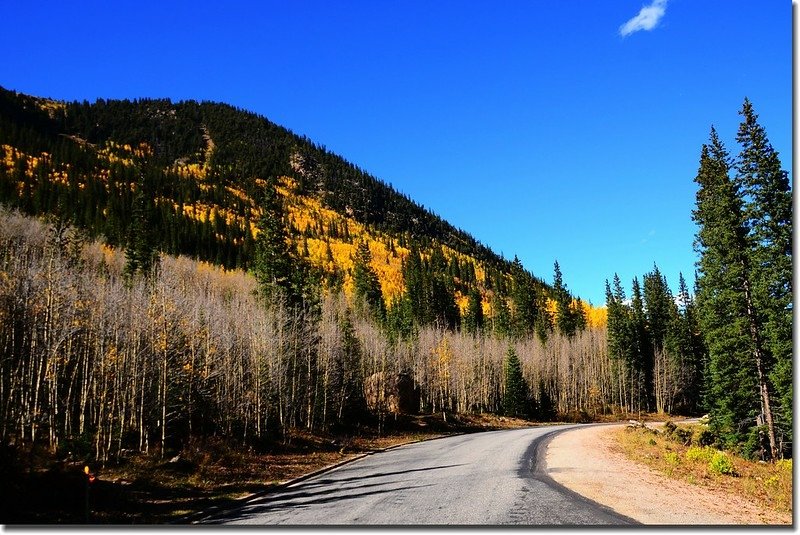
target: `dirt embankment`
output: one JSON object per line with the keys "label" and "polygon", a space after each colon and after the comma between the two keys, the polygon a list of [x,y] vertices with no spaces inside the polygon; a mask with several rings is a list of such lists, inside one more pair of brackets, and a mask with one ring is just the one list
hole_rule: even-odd
{"label": "dirt embankment", "polygon": [[550,443],[546,452],[546,471],[553,480],[592,500],[607,506],[622,514],[645,524],[666,525],[760,525],[769,524],[792,525],[791,515],[768,512],[739,497],[668,478],[645,466],[630,461],[614,445],[613,432],[619,425],[609,425],[580,428],[559,434]]}

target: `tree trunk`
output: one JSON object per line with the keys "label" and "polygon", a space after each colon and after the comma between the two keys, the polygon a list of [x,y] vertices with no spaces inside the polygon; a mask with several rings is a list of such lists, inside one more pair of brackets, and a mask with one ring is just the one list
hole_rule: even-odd
{"label": "tree trunk", "polygon": [[[752,297],[748,277],[743,277],[743,283],[750,334],[753,344],[753,355],[756,366],[759,385],[761,408],[765,420],[770,446],[770,459],[776,459],[778,455],[778,450],[775,432],[773,415],[771,408],[770,397],[764,369],[764,362],[763,353],[761,347],[761,339],[752,301]],[[744,268],[744,259],[742,262]]]}

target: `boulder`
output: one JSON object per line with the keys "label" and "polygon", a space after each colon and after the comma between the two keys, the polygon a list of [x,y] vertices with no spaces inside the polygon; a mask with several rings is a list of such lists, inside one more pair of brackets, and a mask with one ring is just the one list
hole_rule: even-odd
{"label": "boulder", "polygon": [[420,397],[419,389],[409,373],[391,373],[379,372],[367,378],[365,382],[364,391],[366,402],[370,412],[386,412],[394,414],[413,414],[419,411]]}

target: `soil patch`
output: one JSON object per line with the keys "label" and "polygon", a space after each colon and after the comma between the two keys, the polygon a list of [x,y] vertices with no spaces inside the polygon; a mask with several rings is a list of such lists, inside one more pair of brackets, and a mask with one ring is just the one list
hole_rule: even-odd
{"label": "soil patch", "polygon": [[622,514],[645,524],[710,526],[725,525],[792,525],[791,515],[769,511],[737,496],[668,478],[652,469],[628,459],[616,443],[614,435],[624,424],[580,428],[559,434],[549,444],[545,457],[547,474],[560,484],[592,500],[607,506]]}

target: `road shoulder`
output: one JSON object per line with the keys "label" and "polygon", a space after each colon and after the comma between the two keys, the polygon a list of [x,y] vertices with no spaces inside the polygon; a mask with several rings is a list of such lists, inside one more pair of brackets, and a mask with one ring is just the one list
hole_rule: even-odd
{"label": "road shoulder", "polygon": [[595,425],[572,429],[558,434],[549,441],[544,453],[545,473],[557,483],[585,497],[608,507],[621,514],[645,524],[660,525],[755,525],[774,524],[791,525],[791,515],[782,515],[778,518],[760,510],[751,503],[734,496],[668,478],[647,467],[631,461],[613,447],[613,430],[619,429],[619,425]]}

